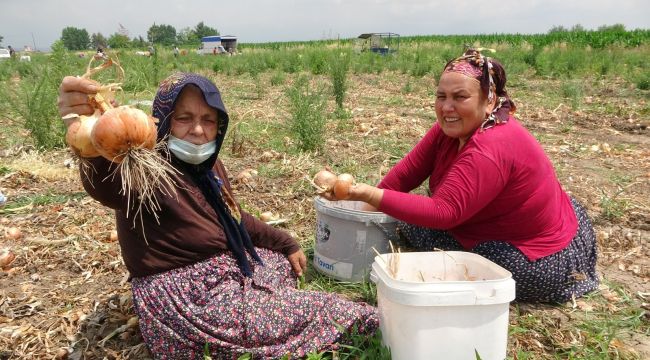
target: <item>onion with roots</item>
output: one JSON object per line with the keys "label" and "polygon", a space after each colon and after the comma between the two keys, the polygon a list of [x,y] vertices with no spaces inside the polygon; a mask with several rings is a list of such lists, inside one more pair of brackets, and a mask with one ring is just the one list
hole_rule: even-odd
{"label": "onion with roots", "polygon": [[[175,185],[172,175],[177,172],[158,151],[167,149],[163,144],[156,144],[157,135],[156,120],[139,109],[126,106],[114,107],[111,103],[116,91],[120,89],[119,83],[106,85],[97,84],[101,89],[95,94],[89,96],[90,103],[95,109],[93,116],[83,116],[69,125],[66,135],[66,142],[81,159],[101,156],[117,164],[116,171],[120,173],[122,184],[122,194],[127,196],[127,216],[135,204],[135,215],[140,214],[143,206],[158,220],[156,212],[160,207],[155,196],[156,190],[165,195],[175,194]],[[112,58],[97,67],[91,69],[92,59],[83,78],[89,79],[93,74],[115,65],[123,76],[123,69]],[[77,114],[71,114],[63,118],[75,117]]]}
{"label": "onion with roots", "polygon": [[110,109],[100,116],[97,120],[90,135],[92,144],[100,155],[116,163],[122,163],[131,150],[144,149],[153,149],[156,143],[156,139],[157,133],[154,118],[150,116],[138,109],[125,106]]}

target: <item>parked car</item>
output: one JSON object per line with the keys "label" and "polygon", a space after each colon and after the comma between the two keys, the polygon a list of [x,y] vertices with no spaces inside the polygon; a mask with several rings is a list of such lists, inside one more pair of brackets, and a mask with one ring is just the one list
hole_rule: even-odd
{"label": "parked car", "polygon": [[7,59],[9,59],[11,57],[8,49],[0,49],[0,60]]}

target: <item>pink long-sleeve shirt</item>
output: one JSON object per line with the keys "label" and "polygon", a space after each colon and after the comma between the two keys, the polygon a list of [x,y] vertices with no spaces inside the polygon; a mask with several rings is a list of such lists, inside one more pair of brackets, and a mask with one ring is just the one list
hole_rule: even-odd
{"label": "pink long-sleeve shirt", "polygon": [[[413,149],[388,173],[378,186],[385,189],[379,210],[398,219],[415,225],[448,231],[468,250],[485,241],[496,240],[511,243],[532,260],[553,254],[565,248],[576,234],[577,220],[569,197],[563,190],[555,174],[552,164],[537,141],[515,118],[511,117],[508,122],[483,131],[476,130],[459,153],[459,140],[446,136],[436,123]],[[430,197],[408,193],[429,178]]]}

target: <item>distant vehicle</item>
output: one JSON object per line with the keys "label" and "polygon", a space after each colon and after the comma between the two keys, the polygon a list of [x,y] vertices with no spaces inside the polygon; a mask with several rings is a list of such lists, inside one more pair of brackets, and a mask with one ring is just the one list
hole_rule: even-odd
{"label": "distant vehicle", "polygon": [[198,51],[199,54],[215,54],[213,55],[228,53],[223,46],[221,40],[222,40],[220,36],[206,36],[201,39],[201,47]]}
{"label": "distant vehicle", "polygon": [[0,49],[0,60],[4,59],[8,59],[12,57],[11,56],[10,53],[8,49]]}
{"label": "distant vehicle", "polygon": [[387,33],[366,33],[359,35],[355,42],[355,51],[357,52],[370,51],[382,55],[392,54],[398,51],[400,35],[395,33],[385,32]]}

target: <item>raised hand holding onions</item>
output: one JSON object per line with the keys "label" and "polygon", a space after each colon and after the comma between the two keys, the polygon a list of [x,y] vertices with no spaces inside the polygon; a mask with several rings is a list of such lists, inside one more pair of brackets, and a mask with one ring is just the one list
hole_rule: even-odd
{"label": "raised hand holding onions", "polygon": [[346,200],[350,198],[350,189],[355,183],[354,177],[350,174],[346,173],[337,175],[327,169],[324,169],[317,173],[314,178],[313,182],[317,190],[320,195],[328,195],[336,200]]}
{"label": "raised hand holding onions", "polygon": [[[106,85],[98,84],[100,90],[95,94],[89,96],[90,104],[96,111],[90,116],[67,115],[63,119],[74,119],[68,127],[66,135],[66,142],[81,159],[101,156],[117,164],[116,170],[121,175],[122,191],[130,205],[134,199],[137,203],[134,213],[139,214],[143,206],[154,214],[159,207],[154,194],[157,190],[167,195],[175,192],[172,174],[177,171],[160,155],[156,141],[157,133],[155,124],[157,120],[138,109],[127,106],[114,107],[111,103],[115,97],[116,91],[120,90],[120,82]],[[91,68],[92,58],[86,73],[81,77],[88,79],[96,73],[113,66],[117,67],[119,73],[123,78],[123,70],[115,60],[109,59],[96,68]]]}

